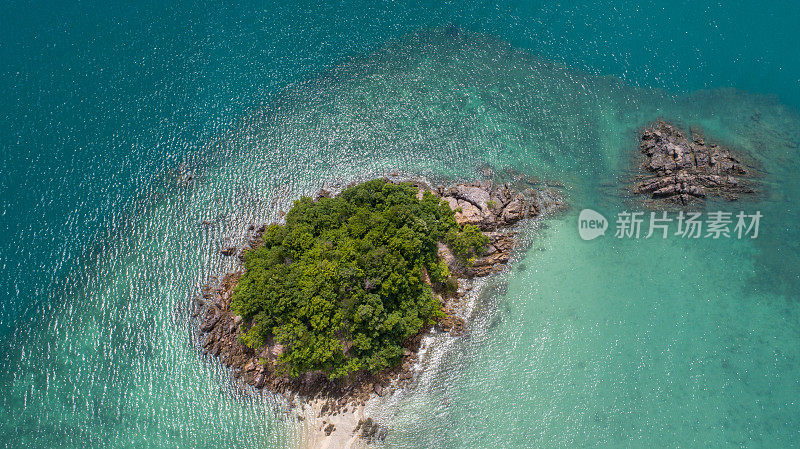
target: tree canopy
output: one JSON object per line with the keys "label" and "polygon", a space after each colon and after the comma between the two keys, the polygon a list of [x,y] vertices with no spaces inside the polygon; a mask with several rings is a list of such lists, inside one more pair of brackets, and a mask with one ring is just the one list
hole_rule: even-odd
{"label": "tree canopy", "polygon": [[346,189],[339,196],[316,200],[306,197],[297,200],[286,216],[285,224],[272,224],[265,229],[262,245],[245,254],[245,271],[234,290],[230,308],[243,317],[248,328],[241,338],[243,344],[257,350],[271,338],[286,348],[278,359],[278,368],[293,377],[309,371],[321,371],[331,380],[359,371],[376,372],[398,363],[403,353],[402,343],[442,314],[440,302],[434,297],[431,285],[423,281],[426,274],[435,285],[443,284],[450,275],[447,265],[438,258],[437,242],[446,242],[456,255],[468,263],[481,252],[489,239],[472,225],[459,226],[446,202],[427,191],[417,199],[417,189],[409,184],[395,184],[382,180],[371,180]]}

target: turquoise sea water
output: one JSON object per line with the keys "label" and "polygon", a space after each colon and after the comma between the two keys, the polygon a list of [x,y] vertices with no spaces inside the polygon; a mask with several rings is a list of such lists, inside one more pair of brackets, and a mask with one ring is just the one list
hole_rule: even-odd
{"label": "turquoise sea water", "polygon": [[[591,3],[463,3],[345,2],[335,5],[247,3],[142,3],[7,4],[0,28],[0,267],[0,440],[5,447],[288,447],[295,440],[298,424],[287,418],[284,400],[240,390],[217,364],[200,356],[192,343],[188,308],[202,281],[233,266],[216,251],[228,241],[240,242],[247,223],[276,219],[278,209],[303,193],[394,170],[436,177],[473,178],[480,163],[561,181],[572,210],[524,232],[531,245],[509,273],[490,281],[474,300],[468,334],[457,339],[435,335],[421,364],[426,368],[411,388],[370,405],[371,412],[389,426],[385,447],[800,447],[800,229],[800,115],[800,57],[796,51],[798,5],[694,2],[672,5],[611,1]],[[578,211],[586,206],[611,215],[630,207],[620,183],[636,145],[636,129],[660,116],[704,128],[711,137],[749,152],[763,164],[765,193],[757,202],[709,205],[709,209],[762,211],[761,234],[757,240],[580,240],[575,224]]]}

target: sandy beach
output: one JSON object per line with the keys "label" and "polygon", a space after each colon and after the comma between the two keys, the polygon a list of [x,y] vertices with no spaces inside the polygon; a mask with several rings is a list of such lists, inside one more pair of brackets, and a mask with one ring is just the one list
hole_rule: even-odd
{"label": "sandy beach", "polygon": [[340,411],[328,414],[322,413],[326,399],[314,399],[297,406],[297,414],[303,418],[299,425],[297,449],[351,449],[368,447],[366,443],[361,437],[361,430],[358,425],[364,418],[364,406],[359,404],[350,404]]}

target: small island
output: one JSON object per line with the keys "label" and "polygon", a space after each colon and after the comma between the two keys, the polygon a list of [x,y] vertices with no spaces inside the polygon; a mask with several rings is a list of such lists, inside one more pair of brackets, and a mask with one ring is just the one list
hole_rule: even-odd
{"label": "small island", "polygon": [[297,200],[285,218],[285,224],[273,224],[264,229],[262,245],[245,254],[245,271],[233,291],[230,308],[244,320],[246,331],[239,337],[242,343],[253,350],[280,345],[277,358],[261,360],[275,373],[293,378],[312,372],[319,373],[330,381],[364,371],[374,374],[398,364],[403,354],[403,342],[444,316],[433,290],[445,293],[453,283],[448,266],[438,258],[437,242],[446,242],[461,262],[469,264],[482,253],[489,239],[472,224],[458,225],[448,204],[426,190],[418,200],[416,190],[409,184],[394,184],[378,179],[348,188],[338,196],[316,200],[307,197]]}
{"label": "small island", "polygon": [[[315,199],[306,196],[295,201],[282,222],[255,228],[248,246],[239,253],[244,269],[227,274],[217,285],[207,285],[198,299],[202,350],[232,368],[234,377],[257,388],[318,401],[317,418],[349,410],[351,414],[373,395],[380,395],[412,378],[411,367],[424,334],[433,329],[458,335],[465,323],[454,313],[459,297],[466,293],[459,281],[501,272],[515,246],[514,232],[507,229],[518,222],[564,206],[558,195],[548,189],[533,189],[541,184],[531,178],[513,188],[509,184],[495,185],[492,181],[433,188],[422,182],[376,179],[352,185],[336,195],[321,190]],[[379,438],[384,430],[359,414],[339,425],[337,445],[353,437]],[[338,431],[332,420],[324,420],[319,430],[327,438]]]}

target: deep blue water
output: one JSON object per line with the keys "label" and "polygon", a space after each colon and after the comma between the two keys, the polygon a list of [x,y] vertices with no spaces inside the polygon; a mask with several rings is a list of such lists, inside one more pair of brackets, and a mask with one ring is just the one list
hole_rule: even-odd
{"label": "deep blue water", "polygon": [[[183,320],[160,324],[172,305],[186,300],[197,280],[223,266],[198,248],[213,248],[223,234],[199,237],[183,246],[174,242],[193,232],[199,217],[216,217],[246,203],[251,217],[265,218],[275,213],[241,192],[252,190],[254,197],[266,197],[276,190],[270,182],[294,163],[304,167],[291,182],[291,191],[303,191],[331,172],[357,173],[358,159],[345,159],[334,147],[320,149],[321,164],[293,140],[301,131],[277,140],[268,129],[277,123],[302,129],[316,98],[334,97],[325,89],[357,92],[361,71],[382,74],[392,58],[363,56],[418,30],[447,26],[496,37],[536,59],[561,63],[589,79],[580,99],[569,90],[552,93],[552,102],[577,105],[589,96],[604,104],[601,77],[612,77],[629,86],[612,95],[621,117],[613,129],[620,148],[581,152],[586,157],[623,152],[624,128],[640,126],[641,118],[618,104],[635,104],[638,87],[654,96],[728,87],[775,98],[752,100],[792,116],[800,106],[800,54],[797,49],[800,2],[672,2],[524,2],[305,2],[6,2],[0,20],[0,268],[0,387],[9,392],[0,413],[9,417],[0,428],[6,447],[36,446],[37,434],[51,432],[67,445],[85,440],[92,446],[154,445],[167,433],[167,444],[211,445],[234,441],[244,445],[249,432],[271,419],[248,416],[240,421],[252,423],[215,438],[186,423],[198,416],[177,417],[164,427],[170,406],[150,417],[141,414],[149,400],[127,408],[130,417],[121,419],[112,399],[87,393],[103,387],[113,389],[117,402],[150,374],[163,384],[170,375],[135,370],[114,386],[108,385],[123,358],[71,347],[63,351],[88,366],[77,370],[56,355],[30,356],[78,335],[93,338],[86,317],[120,316],[115,325],[97,317],[98,326],[119,326],[117,347],[138,353],[144,366],[160,346],[152,332],[170,326],[177,342],[187,339]],[[778,238],[770,239],[774,280],[786,303],[782,353],[800,341],[796,289],[796,244],[781,249]],[[740,446],[757,445],[761,441],[800,445],[800,438],[785,427],[796,424],[796,407],[776,410],[774,420],[747,434]],[[712,127],[732,123],[727,110],[748,102],[731,94],[699,113],[671,105],[674,116],[699,117]],[[547,158],[537,156],[535,148],[505,155],[461,155],[463,160],[526,161],[547,173]],[[777,227],[795,237],[797,211],[792,192],[771,207],[786,214]],[[349,129],[351,116],[321,107],[317,129]],[[216,398],[216,416],[229,424],[239,418],[225,412],[236,399]],[[204,396],[196,391],[185,397],[180,392],[152,403],[185,404]],[[241,159],[263,168],[238,177],[229,174]],[[557,428],[562,442],[575,442],[564,436],[586,427],[555,426],[539,430],[545,435]],[[213,386],[224,382],[197,367],[195,383]],[[350,79],[336,79],[341,64],[364,64]],[[111,275],[132,279],[123,291],[102,285]],[[149,254],[144,247],[164,248],[180,245],[179,257]],[[639,446],[647,437],[631,432],[614,443]],[[560,176],[578,152],[552,162]],[[43,381],[25,370],[56,365]],[[88,373],[98,380],[74,386],[69,377]],[[648,118],[657,109],[648,98],[646,106],[630,106]],[[186,170],[195,173],[195,188],[178,182]],[[464,123],[460,117],[437,113],[422,117]],[[447,172],[444,150],[439,161],[424,169]],[[788,396],[800,394],[796,381],[781,384]],[[281,429],[274,431],[264,444],[282,445]],[[796,145],[797,128],[787,130],[786,146]],[[399,115],[376,110],[372,123]],[[735,141],[743,133],[721,129],[720,134]],[[434,132],[430,120],[419,120],[422,132]],[[421,110],[429,106],[422,96],[411,96]],[[63,410],[48,401],[55,394],[65,403]],[[360,150],[379,159],[384,148]],[[263,126],[254,123],[262,110],[269,110]],[[593,123],[579,129],[602,136]],[[760,440],[771,427],[778,440]],[[485,371],[465,379],[464,386],[486,375]],[[738,405],[753,398],[744,394],[732,400]],[[512,405],[495,413],[520,413]],[[540,122],[519,122],[538,131]],[[714,446],[735,446],[723,437]],[[676,432],[686,432],[685,422],[678,420]],[[727,341],[723,335],[713,335],[714,344]],[[160,256],[176,265],[154,263]],[[379,171],[384,162],[375,162],[369,168]],[[484,141],[496,141],[495,136],[482,133]],[[525,421],[513,430],[533,427]],[[527,75],[507,75],[516,82]],[[400,165],[413,156],[398,156]]]}

